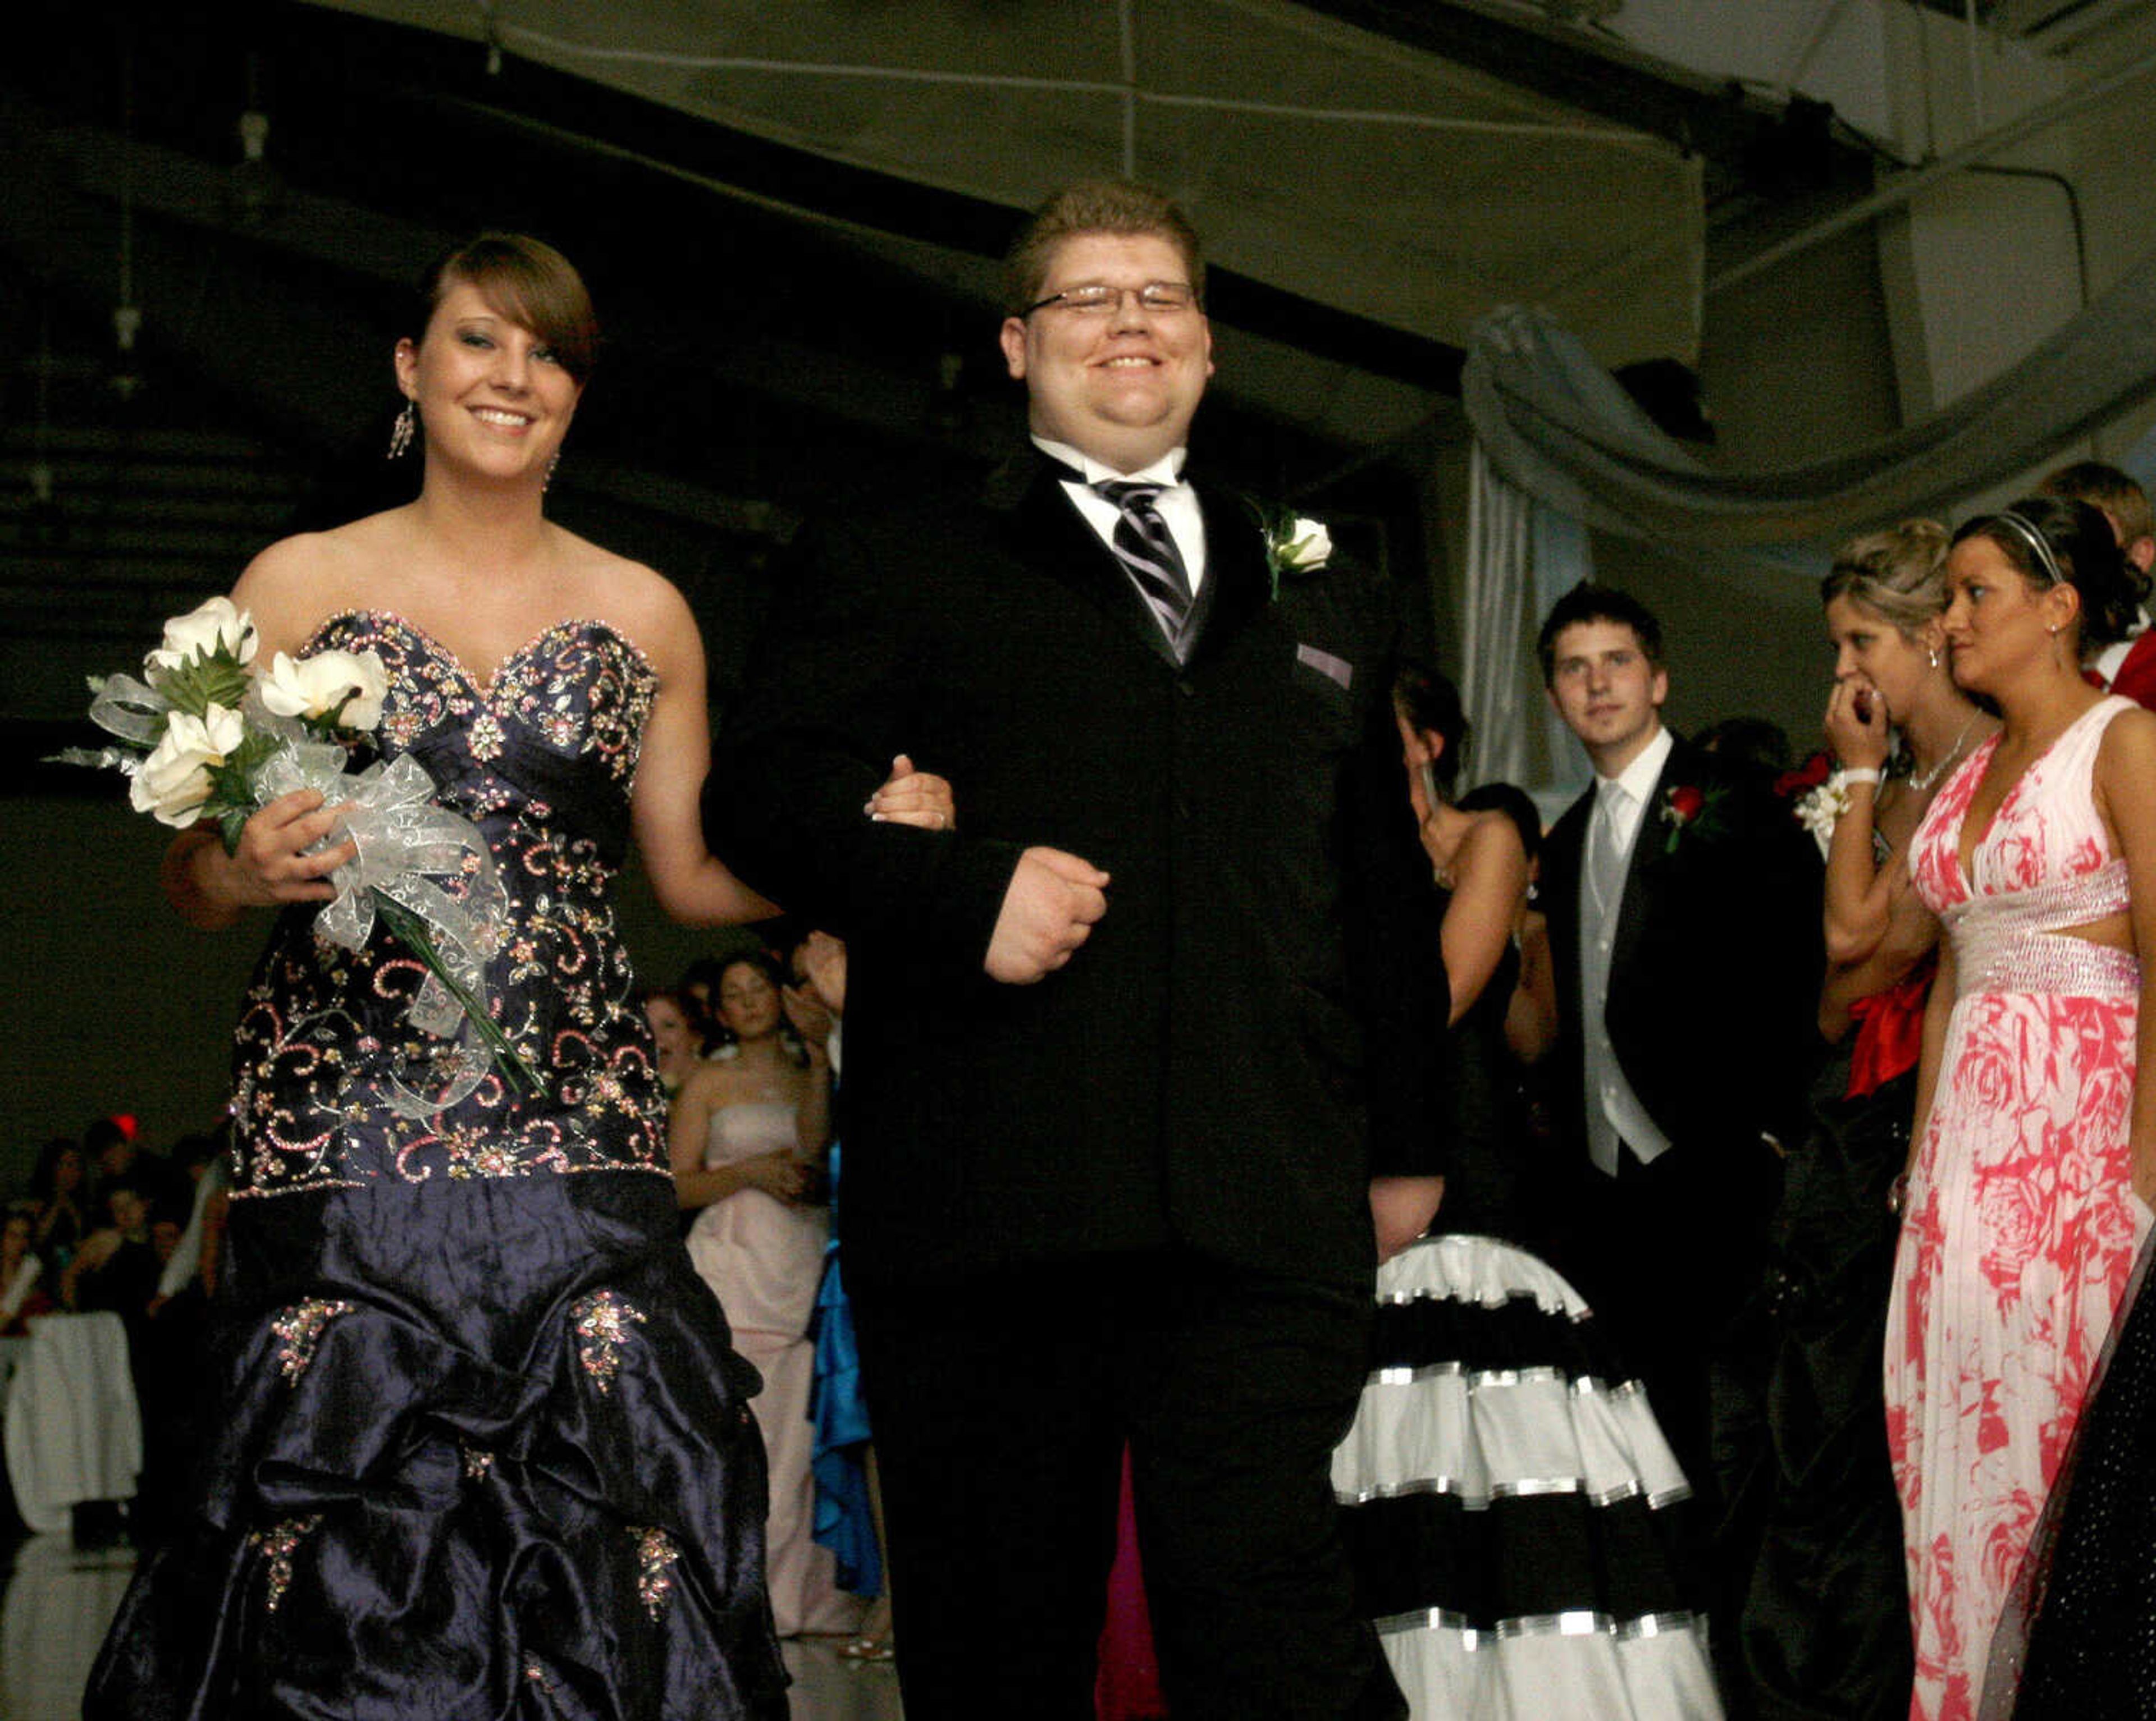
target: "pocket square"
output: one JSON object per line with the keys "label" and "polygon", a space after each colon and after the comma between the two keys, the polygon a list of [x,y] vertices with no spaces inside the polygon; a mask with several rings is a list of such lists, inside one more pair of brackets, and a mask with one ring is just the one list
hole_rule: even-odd
{"label": "pocket square", "polygon": [[1306,643],[1298,643],[1296,654],[1297,661],[1324,675],[1344,689],[1351,688],[1353,671],[1351,664],[1341,658]]}

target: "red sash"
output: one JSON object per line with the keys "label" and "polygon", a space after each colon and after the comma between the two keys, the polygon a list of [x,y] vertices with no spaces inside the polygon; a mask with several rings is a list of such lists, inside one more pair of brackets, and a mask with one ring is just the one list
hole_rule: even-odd
{"label": "red sash", "polygon": [[1936,967],[1936,952],[1928,953],[1901,981],[1883,991],[1857,1000],[1849,1008],[1856,1033],[1851,1053],[1851,1076],[1845,1097],[1856,1099],[1870,1094],[1915,1067],[1921,1058],[1924,1006]]}

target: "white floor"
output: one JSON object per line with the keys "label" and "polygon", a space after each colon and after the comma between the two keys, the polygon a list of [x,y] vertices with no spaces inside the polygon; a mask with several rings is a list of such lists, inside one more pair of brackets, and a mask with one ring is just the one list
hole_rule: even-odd
{"label": "white floor", "polygon": [[[0,1546],[0,1572],[5,1572],[5,1598],[0,1598],[0,1721],[80,1721],[79,1703],[87,1672],[131,1575],[135,1557],[126,1548],[80,1552],[69,1536],[54,1534]],[[839,1654],[841,1640],[813,1639],[785,1644],[785,1660],[795,1682],[790,1694],[792,1721],[903,1721],[896,1677],[889,1664],[865,1665],[847,1661]]]}
{"label": "white floor", "polygon": [[90,1666],[131,1576],[135,1561],[130,1548],[80,1553],[67,1535],[47,1535],[16,1544],[0,1606],[0,1721],[78,1721],[80,1698]]}
{"label": "white floor", "polygon": [[903,1721],[896,1673],[889,1663],[865,1665],[844,1659],[838,1652],[844,1639],[802,1639],[783,1645],[786,1663],[795,1681],[789,1694],[792,1721]]}

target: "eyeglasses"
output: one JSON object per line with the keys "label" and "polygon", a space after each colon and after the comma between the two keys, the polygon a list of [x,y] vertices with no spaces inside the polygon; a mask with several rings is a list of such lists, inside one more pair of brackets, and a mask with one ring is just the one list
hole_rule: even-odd
{"label": "eyeglasses", "polygon": [[1188,283],[1154,281],[1133,289],[1096,283],[1081,285],[1047,296],[1024,308],[1024,316],[1051,306],[1060,306],[1080,315],[1096,316],[1111,315],[1119,310],[1126,296],[1134,296],[1141,310],[1149,314],[1172,315],[1192,309],[1197,302],[1196,290]]}

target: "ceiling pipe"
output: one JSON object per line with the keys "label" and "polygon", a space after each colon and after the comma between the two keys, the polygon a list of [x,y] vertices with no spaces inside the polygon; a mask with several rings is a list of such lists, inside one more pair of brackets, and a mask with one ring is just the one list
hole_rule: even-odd
{"label": "ceiling pipe", "polygon": [[1137,87],[1133,49],[1126,49],[1123,81],[966,72],[855,63],[808,62],[752,56],[680,54],[652,50],[599,48],[521,26],[505,26],[504,39],[521,40],[576,59],[595,64],[646,64],[701,71],[730,70],[994,89],[1018,89],[1108,97],[1126,103],[1128,151],[1134,156],[1136,118],[1129,105],[1193,109],[1342,123],[1380,125],[1458,133],[1551,137],[1681,157],[1687,152],[1670,141],[1630,130],[1536,121],[1487,120],[1402,110],[1324,107],[1209,95],[1176,95]]}
{"label": "ceiling pipe", "polygon": [[1137,101],[1141,93],[1138,88],[1135,19],[1132,0],[1121,0],[1118,7],[1121,61],[1124,88],[1122,107],[1122,174],[1127,180],[1134,181],[1137,178]]}
{"label": "ceiling pipe", "polygon": [[1941,180],[2002,152],[2102,102],[2123,89],[2156,74],[2156,53],[2152,53],[2037,107],[1814,225],[1712,276],[1706,283],[1708,294],[1724,290],[1840,233],[1907,203]]}
{"label": "ceiling pipe", "polygon": [[[2053,22],[2042,22],[2017,31],[2023,39],[2053,55],[2067,52],[2085,39],[2119,23],[2122,19],[2147,8],[2148,0],[2083,0],[2083,3],[2070,8]],[[2012,13],[2006,21],[2012,27]]]}
{"label": "ceiling pipe", "polygon": [[1847,11],[1851,0],[1827,0],[1802,49],[1795,58],[1781,86],[1793,92],[1798,90],[1817,54]]}

